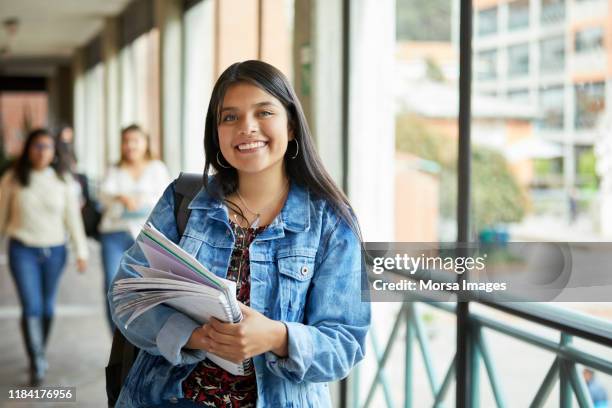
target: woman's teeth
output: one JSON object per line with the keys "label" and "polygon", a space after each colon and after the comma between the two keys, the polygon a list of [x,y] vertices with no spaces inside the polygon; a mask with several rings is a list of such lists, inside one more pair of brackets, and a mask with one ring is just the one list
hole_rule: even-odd
{"label": "woman's teeth", "polygon": [[259,142],[244,143],[237,146],[238,150],[248,150],[266,146],[266,143],[261,141],[257,141]]}

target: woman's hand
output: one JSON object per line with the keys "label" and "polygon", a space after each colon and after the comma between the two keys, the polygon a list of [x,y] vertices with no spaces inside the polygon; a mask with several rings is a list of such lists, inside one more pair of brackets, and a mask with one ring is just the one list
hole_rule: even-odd
{"label": "woman's hand", "polygon": [[134,211],[138,210],[139,206],[137,200],[133,197],[128,196],[124,195],[119,195],[118,197],[117,195],[117,200],[122,203],[125,208],[129,211]]}
{"label": "woman's hand", "polygon": [[87,260],[85,259],[80,258],[76,260],[77,264],[77,269],[80,273],[84,273],[87,269]]}
{"label": "woman's hand", "polygon": [[240,303],[244,319],[239,323],[224,323],[214,318],[208,323],[194,330],[186,346],[188,348],[205,350],[227,360],[238,363],[257,355],[270,351],[281,357],[287,356],[287,328],[282,322],[271,320],[255,310]]}

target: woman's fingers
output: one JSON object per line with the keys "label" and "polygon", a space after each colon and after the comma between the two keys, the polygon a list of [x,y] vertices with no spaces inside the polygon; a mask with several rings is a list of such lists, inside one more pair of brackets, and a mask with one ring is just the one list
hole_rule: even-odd
{"label": "woman's fingers", "polygon": [[222,358],[235,362],[240,362],[250,357],[246,351],[239,347],[227,345],[216,343],[214,341],[210,343],[210,348],[209,352],[214,354]]}
{"label": "woman's fingers", "polygon": [[244,333],[240,323],[226,323],[222,322],[215,318],[211,318],[208,324],[217,332],[231,336],[240,336]]}
{"label": "woman's fingers", "polygon": [[235,336],[229,335],[218,331],[210,325],[206,325],[204,330],[206,334],[210,339],[216,343],[220,344],[229,345],[233,345],[239,343],[239,339]]}

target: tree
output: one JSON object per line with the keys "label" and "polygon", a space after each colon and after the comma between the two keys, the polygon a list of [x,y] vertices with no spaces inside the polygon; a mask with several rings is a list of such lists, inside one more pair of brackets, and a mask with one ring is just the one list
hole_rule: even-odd
{"label": "tree", "polygon": [[[495,150],[472,144],[472,190],[471,220],[474,232],[501,224],[520,221],[525,214],[527,206],[526,195],[517,182],[502,154]],[[396,117],[396,150],[404,152],[409,152],[421,158],[436,162],[441,166],[440,181],[440,212],[443,217],[453,219],[456,215],[457,179],[457,145],[455,141],[446,136],[435,131],[421,118],[412,114],[404,114]]]}
{"label": "tree", "polygon": [[451,0],[396,0],[396,36],[398,41],[406,40],[411,41],[442,41],[449,42],[451,39]]}

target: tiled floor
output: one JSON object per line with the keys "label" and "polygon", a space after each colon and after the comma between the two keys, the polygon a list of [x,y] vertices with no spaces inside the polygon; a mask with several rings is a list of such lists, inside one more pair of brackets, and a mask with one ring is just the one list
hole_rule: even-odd
{"label": "tiled floor", "polygon": [[9,402],[7,389],[26,386],[28,379],[28,365],[19,325],[20,309],[13,282],[4,260],[0,256],[0,387],[2,391],[0,398],[0,407],[56,407],[60,406],[75,407],[107,407],[106,401],[104,371],[110,348],[111,336],[106,320],[103,305],[103,284],[98,245],[92,241],[90,248],[92,255],[88,272],[79,275],[72,263],[68,265],[62,278],[57,304],[56,317],[48,347],[49,370],[44,386],[64,386],[76,387],[77,403],[37,403]]}

